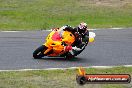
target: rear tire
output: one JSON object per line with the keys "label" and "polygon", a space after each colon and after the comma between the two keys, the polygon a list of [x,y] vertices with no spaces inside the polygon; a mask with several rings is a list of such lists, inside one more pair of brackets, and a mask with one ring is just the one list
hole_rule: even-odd
{"label": "rear tire", "polygon": [[33,52],[33,56],[35,60],[36,59],[41,58],[45,56],[44,53],[44,51],[48,48],[44,45],[43,45],[39,47]]}

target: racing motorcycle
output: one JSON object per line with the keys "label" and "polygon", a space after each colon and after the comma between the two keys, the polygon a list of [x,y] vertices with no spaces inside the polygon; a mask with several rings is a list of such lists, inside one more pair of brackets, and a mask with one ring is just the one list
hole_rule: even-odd
{"label": "racing motorcycle", "polygon": [[[33,53],[33,55],[34,59],[41,58],[45,56],[52,57],[61,57],[68,58],[72,56],[68,54],[70,52],[68,51],[63,50],[66,48],[64,47],[68,45],[72,46],[75,40],[75,38],[74,34],[71,34],[73,33],[67,30],[64,31],[62,28],[57,28],[59,29],[56,29],[50,32],[46,39],[46,42],[36,49]],[[92,35],[95,35],[93,32],[89,32],[89,37],[91,34],[92,36],[88,38],[89,43],[90,42],[94,42],[94,37],[96,37]],[[87,46],[88,42],[87,41],[80,51],[73,56],[72,57],[79,55],[85,48]]]}

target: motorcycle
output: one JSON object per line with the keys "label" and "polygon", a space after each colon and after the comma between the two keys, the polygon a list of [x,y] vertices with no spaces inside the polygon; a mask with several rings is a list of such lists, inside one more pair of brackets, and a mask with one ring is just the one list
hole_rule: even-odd
{"label": "motorcycle", "polygon": [[[75,40],[75,38],[74,34],[71,34],[73,33],[67,30],[64,31],[62,28],[57,28],[59,29],[56,29],[50,32],[46,39],[46,42],[35,50],[33,53],[33,55],[34,59],[41,58],[45,56],[52,57],[62,57],[67,58],[71,57],[68,53],[70,52],[68,51],[63,50],[65,49],[65,46],[72,46]],[[73,56],[72,57],[79,55],[85,48],[87,46],[88,42],[86,42],[82,50],[81,50]],[[89,37],[88,41],[90,42],[94,42],[94,38],[95,36],[93,37]]]}

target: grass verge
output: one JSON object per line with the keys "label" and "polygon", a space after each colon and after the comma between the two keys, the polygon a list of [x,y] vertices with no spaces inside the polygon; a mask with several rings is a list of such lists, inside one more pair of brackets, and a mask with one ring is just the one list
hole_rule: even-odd
{"label": "grass verge", "polygon": [[[76,79],[77,70],[76,69],[70,70],[66,69],[68,70],[47,70],[29,71],[14,71],[4,72],[0,72],[0,88],[130,88],[132,87],[132,83],[128,84],[87,84],[83,86],[81,86],[77,84],[75,79]],[[105,74],[103,73],[110,74],[122,74],[120,73],[126,74],[124,73],[132,75],[132,67],[116,67],[114,68],[101,69],[93,68],[87,68],[86,71],[89,74]]]}
{"label": "grass verge", "polygon": [[79,23],[83,21],[88,23],[90,28],[97,28],[124,27],[132,27],[132,10],[131,12],[132,6],[132,0],[0,0],[0,30],[39,30],[48,29],[54,27],[59,27],[63,25],[70,24],[68,25],[75,26],[79,24]]}

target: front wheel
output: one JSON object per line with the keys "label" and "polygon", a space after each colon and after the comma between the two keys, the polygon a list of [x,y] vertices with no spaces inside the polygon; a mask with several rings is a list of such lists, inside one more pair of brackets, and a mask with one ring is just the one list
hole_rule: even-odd
{"label": "front wheel", "polygon": [[41,58],[44,56],[44,52],[47,48],[47,47],[43,45],[39,47],[33,52],[33,55],[34,59]]}

